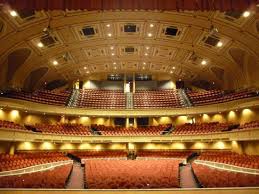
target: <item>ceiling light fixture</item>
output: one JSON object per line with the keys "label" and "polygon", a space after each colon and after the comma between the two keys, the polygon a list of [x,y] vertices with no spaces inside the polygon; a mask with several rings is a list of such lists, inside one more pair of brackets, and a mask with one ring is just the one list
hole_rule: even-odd
{"label": "ceiling light fixture", "polygon": [[144,65],[146,65],[146,62],[143,62]]}
{"label": "ceiling light fixture", "polygon": [[116,54],[113,53],[110,55],[114,56]]}
{"label": "ceiling light fixture", "polygon": [[175,66],[173,66],[172,69],[175,69]]}
{"label": "ceiling light fixture", "polygon": [[85,71],[87,68],[88,67],[84,67]]}
{"label": "ceiling light fixture", "polygon": [[149,54],[147,53],[143,54],[146,56]]}
{"label": "ceiling light fixture", "polygon": [[154,26],[154,24],[150,24],[150,27],[153,28]]}
{"label": "ceiling light fixture", "polygon": [[223,44],[220,40],[217,44],[217,47],[222,47],[223,45]]}
{"label": "ceiling light fixture", "polygon": [[58,63],[55,59],[52,63],[54,64],[52,65],[58,65]]}
{"label": "ceiling light fixture", "polygon": [[110,24],[107,24],[106,27],[110,27]]}
{"label": "ceiling light fixture", "polygon": [[9,12],[12,17],[14,17],[18,16],[17,12],[13,10],[12,10]]}
{"label": "ceiling light fixture", "polygon": [[85,72],[88,74],[89,72],[90,71]]}
{"label": "ceiling light fixture", "polygon": [[148,46],[146,46],[146,49],[149,50],[151,48]]}
{"label": "ceiling light fixture", "polygon": [[152,33],[148,33],[148,37],[152,37]]}
{"label": "ceiling light fixture", "polygon": [[116,62],[113,62],[113,65],[116,65]]}
{"label": "ceiling light fixture", "polygon": [[174,71],[170,71],[171,75],[173,72]]}
{"label": "ceiling light fixture", "polygon": [[109,48],[112,50],[115,48],[112,46]]}
{"label": "ceiling light fixture", "polygon": [[250,16],[250,12],[249,11],[245,11],[243,14],[243,18],[244,17],[246,18]]}
{"label": "ceiling light fixture", "polygon": [[108,33],[108,36],[111,37],[113,35],[110,33]]}
{"label": "ceiling light fixture", "polygon": [[206,60],[202,60],[201,64],[204,65],[208,64],[207,63],[207,61]]}
{"label": "ceiling light fixture", "polygon": [[36,45],[40,48],[42,48],[44,46],[42,42],[40,42]]}

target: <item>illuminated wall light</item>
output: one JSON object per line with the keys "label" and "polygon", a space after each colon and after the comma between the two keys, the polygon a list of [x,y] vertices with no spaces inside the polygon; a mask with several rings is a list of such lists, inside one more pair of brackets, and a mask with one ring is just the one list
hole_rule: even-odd
{"label": "illuminated wall light", "polygon": [[172,69],[175,69],[175,66],[173,66]]}
{"label": "illuminated wall light", "polygon": [[110,33],[108,33],[108,36],[111,37],[113,35]]}
{"label": "illuminated wall light", "polygon": [[113,53],[110,55],[114,56],[116,54]]}
{"label": "illuminated wall light", "polygon": [[245,18],[250,16],[250,12],[249,11],[245,11],[243,14],[243,18],[244,16]]}
{"label": "illuminated wall light", "polygon": [[9,12],[12,17],[14,17],[18,16],[17,12],[13,10],[12,10]]}
{"label": "illuminated wall light", "polygon": [[87,74],[89,74],[89,71],[86,71]]}
{"label": "illuminated wall light", "polygon": [[148,33],[148,37],[152,37],[152,33]]}
{"label": "illuminated wall light", "polygon": [[143,54],[146,56],[148,56],[148,53]]}
{"label": "illuminated wall light", "polygon": [[110,27],[110,24],[107,24],[106,27]]}
{"label": "illuminated wall light", "polygon": [[40,42],[36,45],[40,48],[42,48],[44,46],[42,42]]}
{"label": "illuminated wall light", "polygon": [[206,60],[202,60],[201,64],[204,65],[208,64],[207,63],[207,61]]}
{"label": "illuminated wall light", "polygon": [[217,44],[217,47],[222,47],[223,45],[223,44],[220,40]]}
{"label": "illuminated wall light", "polygon": [[109,48],[112,50],[115,48],[112,46]]}
{"label": "illuminated wall light", "polygon": [[148,46],[144,47],[148,50],[151,48]]}
{"label": "illuminated wall light", "polygon": [[174,71],[170,71],[171,75],[173,72]]}
{"label": "illuminated wall light", "polygon": [[245,115],[248,115],[252,113],[253,112],[249,109],[243,109],[242,113]]}
{"label": "illuminated wall light", "polygon": [[154,24],[150,24],[150,27],[153,28],[154,26]]}
{"label": "illuminated wall light", "polygon": [[55,59],[52,63],[54,64],[52,65],[58,65],[58,63]]}
{"label": "illuminated wall light", "polygon": [[116,62],[113,62],[113,65],[116,65]]}
{"label": "illuminated wall light", "polygon": [[41,149],[45,149],[48,150],[53,149],[53,144],[50,142],[43,142],[41,146]]}
{"label": "illuminated wall light", "polygon": [[144,65],[147,65],[145,64],[147,63],[143,62]]}
{"label": "illuminated wall light", "polygon": [[87,68],[88,67],[84,67],[85,71]]}
{"label": "illuminated wall light", "polygon": [[216,143],[217,148],[222,149],[226,148],[225,147],[225,143],[221,141],[220,141]]}

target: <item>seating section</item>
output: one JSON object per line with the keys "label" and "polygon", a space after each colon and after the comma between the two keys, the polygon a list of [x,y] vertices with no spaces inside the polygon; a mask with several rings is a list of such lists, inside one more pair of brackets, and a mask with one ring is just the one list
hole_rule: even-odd
{"label": "seating section", "polygon": [[144,157],[161,158],[181,158],[188,159],[186,158],[192,154],[192,151],[172,151],[168,150],[162,151],[153,151],[145,150],[141,150],[137,152],[137,156],[138,158],[140,157]]}
{"label": "seating section", "polygon": [[227,130],[228,128],[231,124],[227,123],[209,122],[211,123],[197,123],[193,124],[187,123],[183,125],[176,126],[174,130],[172,131],[172,135],[188,135],[203,134],[210,133],[221,132]]}
{"label": "seating section", "polygon": [[54,152],[40,152],[35,153],[20,153],[12,155],[6,154],[0,154],[0,171],[7,171],[24,168],[27,167],[41,164],[54,162],[67,160],[70,159],[63,154],[64,153]]}
{"label": "seating section", "polygon": [[14,129],[17,130],[26,130],[26,128],[19,124],[9,121],[4,120],[0,120],[0,128]]}
{"label": "seating section", "polygon": [[37,172],[26,174],[21,175],[9,176],[0,177],[0,188],[60,188],[65,188],[65,185],[72,168],[72,164],[67,164],[69,165],[64,165],[47,171]]}
{"label": "seating section", "polygon": [[80,90],[79,98],[77,102],[77,107],[88,108],[107,109],[124,109],[126,104],[125,97],[125,95],[122,90],[87,90],[83,89],[85,90]]}
{"label": "seating section", "polygon": [[205,105],[211,104],[220,103],[237,100],[240,99],[248,98],[258,96],[258,92],[255,92],[257,91],[250,89],[252,90],[246,89],[248,90],[244,90],[236,92],[227,92],[220,90],[211,90],[202,92],[196,91],[188,91],[186,92],[191,102],[194,106]]}
{"label": "seating section", "polygon": [[242,167],[247,168],[259,169],[259,156],[242,154],[242,155],[228,151],[205,151],[207,152],[202,152],[198,158],[200,160],[204,160],[222,163],[238,166]]}
{"label": "seating section", "polygon": [[180,99],[176,90],[137,90],[134,95],[134,108],[138,108],[142,109],[149,108],[178,108],[182,107],[181,102],[180,104]]}
{"label": "seating section", "polygon": [[38,90],[32,93],[30,92],[20,91],[11,91],[3,95],[6,97],[18,99],[40,103],[52,105],[56,105],[65,106],[70,96],[71,91],[63,91],[57,92],[46,90]]}
{"label": "seating section", "polygon": [[135,136],[148,135],[160,135],[163,134],[161,133],[172,126],[170,125],[161,125],[157,126],[141,127],[136,128],[130,127],[131,128],[120,127],[116,127],[100,125],[93,125],[90,127],[94,130],[99,132],[100,134],[105,135],[114,136],[112,135],[124,136],[137,135]]}
{"label": "seating section", "polygon": [[34,128],[37,130],[35,130],[36,132],[49,133],[57,134],[72,135],[92,135],[90,128],[81,124],[58,124],[54,125],[48,124],[35,124]]}
{"label": "seating section", "polygon": [[127,158],[127,152],[125,151],[107,151],[104,150],[100,151],[89,151],[73,152],[69,153],[81,160],[86,159],[100,158],[104,159],[111,158]]}
{"label": "seating section", "polygon": [[255,128],[259,128],[259,120],[255,120],[257,121],[252,121],[239,126],[238,130],[239,129],[248,129]]}
{"label": "seating section", "polygon": [[172,160],[151,160],[147,161],[141,160],[111,160],[107,161],[99,160],[87,160],[85,166],[85,175],[86,187],[90,189],[137,189],[160,188],[175,188],[179,187],[178,172],[178,161]]}
{"label": "seating section", "polygon": [[207,188],[224,187],[252,187],[259,186],[259,175],[255,175],[242,173],[232,172],[230,171],[220,170],[197,164],[193,163],[192,166],[195,174],[202,186]]}

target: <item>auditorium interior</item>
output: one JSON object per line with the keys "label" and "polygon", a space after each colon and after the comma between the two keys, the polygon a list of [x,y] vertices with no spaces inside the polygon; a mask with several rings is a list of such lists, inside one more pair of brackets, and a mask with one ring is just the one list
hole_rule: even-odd
{"label": "auditorium interior", "polygon": [[0,173],[0,194],[31,194],[37,192],[41,194],[78,193],[101,194],[121,193],[133,194],[152,193],[167,194],[171,193],[180,194],[194,193],[205,194],[259,194],[259,0],[0,0]]}

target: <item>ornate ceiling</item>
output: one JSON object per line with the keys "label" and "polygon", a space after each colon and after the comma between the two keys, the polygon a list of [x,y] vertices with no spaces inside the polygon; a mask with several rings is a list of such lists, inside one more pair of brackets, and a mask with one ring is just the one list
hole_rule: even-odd
{"label": "ornate ceiling", "polygon": [[[254,11],[250,11],[248,16],[242,14],[245,12],[191,11],[178,12],[172,11],[69,11],[52,11],[18,12],[12,13],[10,8],[3,6],[0,15],[0,61],[1,65],[0,76],[1,87],[8,85],[20,87],[47,82],[63,79],[69,81],[80,79],[87,79],[93,75],[107,73],[141,73],[164,74],[176,79],[180,79],[192,82],[206,81],[216,85],[221,85],[225,88],[236,88],[242,86],[253,86],[259,84],[255,79],[258,75],[259,63],[259,15]],[[45,32],[42,31],[49,26]]]}

